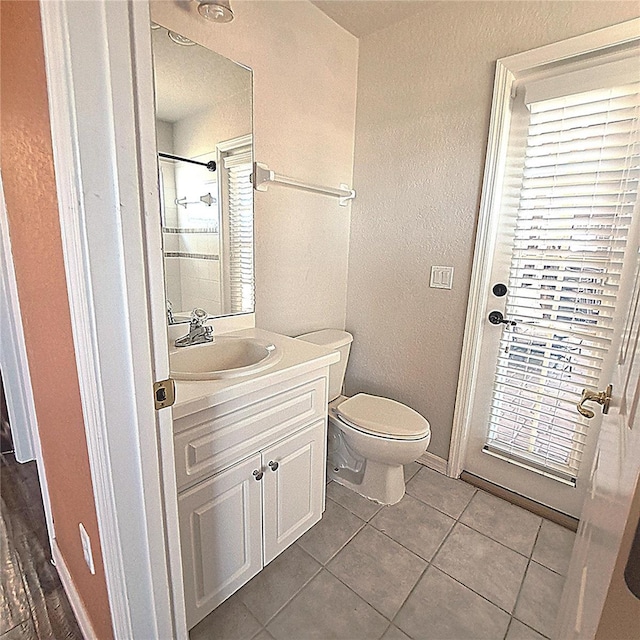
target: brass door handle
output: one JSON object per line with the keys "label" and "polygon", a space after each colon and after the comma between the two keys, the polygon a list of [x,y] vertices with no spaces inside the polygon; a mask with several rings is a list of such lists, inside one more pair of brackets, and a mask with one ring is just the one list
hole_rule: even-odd
{"label": "brass door handle", "polygon": [[581,398],[577,405],[577,409],[580,414],[587,418],[592,418],[596,415],[593,410],[584,407],[583,403],[587,401],[595,401],[603,406],[602,413],[607,414],[608,412],[612,395],[612,386],[610,383],[604,391],[597,392],[587,389],[583,389]]}

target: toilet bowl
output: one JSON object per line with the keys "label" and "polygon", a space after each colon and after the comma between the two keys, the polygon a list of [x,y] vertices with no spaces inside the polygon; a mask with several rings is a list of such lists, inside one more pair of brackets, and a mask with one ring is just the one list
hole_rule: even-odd
{"label": "toilet bowl", "polygon": [[298,338],[338,350],[342,360],[330,367],[329,380],[329,419],[327,473],[329,478],[374,501],[384,504],[393,504],[401,500],[405,492],[404,465],[415,461],[427,450],[431,435],[428,421],[414,410],[403,404],[387,398],[361,393],[349,398],[340,394],[344,378],[352,337],[348,332],[335,330],[321,330]]}

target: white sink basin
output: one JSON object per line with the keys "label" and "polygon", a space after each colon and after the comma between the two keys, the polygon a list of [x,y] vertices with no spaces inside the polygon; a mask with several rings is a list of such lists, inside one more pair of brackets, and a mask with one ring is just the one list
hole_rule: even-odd
{"label": "white sink basin", "polygon": [[179,380],[207,380],[240,376],[253,374],[273,366],[281,359],[282,353],[271,343],[252,338],[225,336],[216,336],[214,342],[187,347],[178,348],[170,353],[170,367],[172,378]]}

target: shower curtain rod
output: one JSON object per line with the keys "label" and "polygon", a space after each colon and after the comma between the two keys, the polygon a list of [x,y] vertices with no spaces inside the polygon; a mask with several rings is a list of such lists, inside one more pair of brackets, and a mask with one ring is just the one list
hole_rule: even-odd
{"label": "shower curtain rod", "polygon": [[170,159],[193,164],[206,167],[209,171],[214,172],[216,171],[216,162],[212,160],[207,162],[203,162],[164,153],[157,153],[161,158]]}

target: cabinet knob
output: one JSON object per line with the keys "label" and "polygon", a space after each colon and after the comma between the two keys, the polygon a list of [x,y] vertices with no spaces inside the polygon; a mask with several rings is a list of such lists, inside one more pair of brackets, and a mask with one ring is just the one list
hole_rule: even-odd
{"label": "cabinet knob", "polygon": [[268,465],[274,473],[278,468],[279,467],[279,463],[274,461],[270,461],[268,464]]}
{"label": "cabinet knob", "polygon": [[253,476],[254,476],[256,481],[260,481],[262,478],[264,474],[263,471],[259,470],[254,470],[253,472]]}

